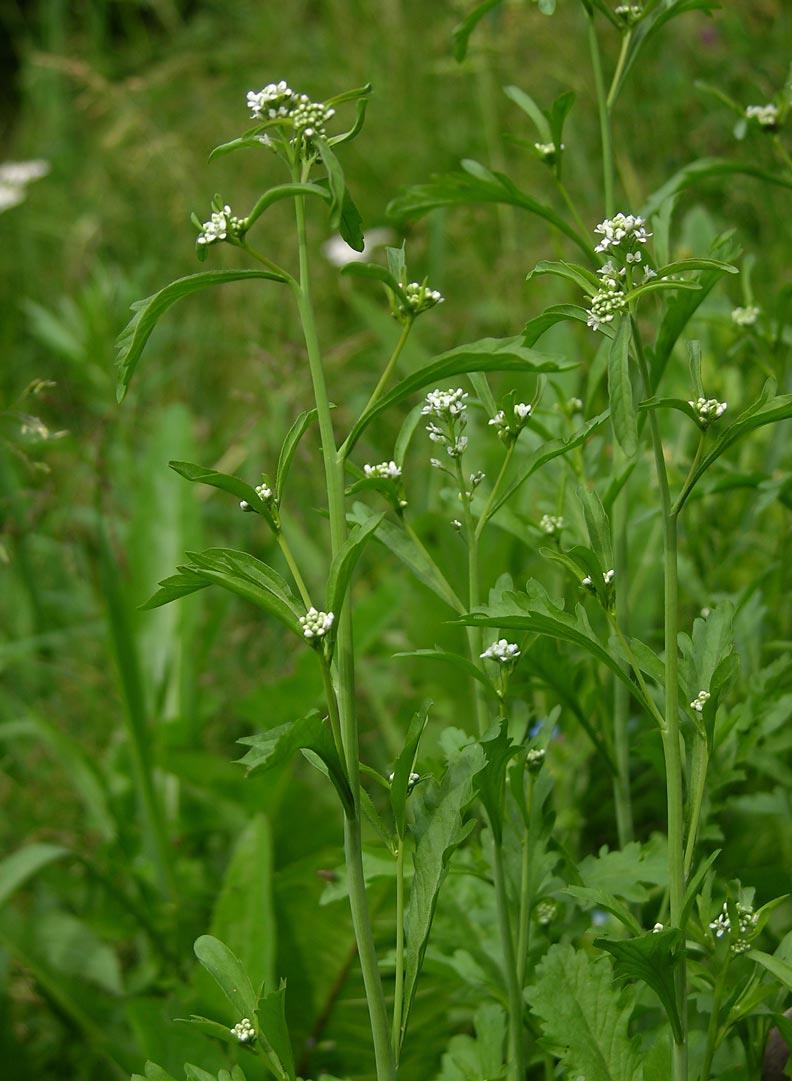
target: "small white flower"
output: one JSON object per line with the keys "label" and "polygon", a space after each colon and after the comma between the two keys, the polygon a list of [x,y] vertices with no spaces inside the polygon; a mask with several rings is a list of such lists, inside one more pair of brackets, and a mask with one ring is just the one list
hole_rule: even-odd
{"label": "small white flower", "polygon": [[606,586],[612,584],[615,578],[615,571],[613,568],[603,572],[603,580]]}
{"label": "small white flower", "polygon": [[541,925],[545,926],[551,923],[558,913],[558,904],[552,899],[540,901],[536,908],[536,912],[537,920]]}
{"label": "small white flower", "polygon": [[626,297],[619,284],[614,278],[606,278],[603,283],[605,287],[596,293],[590,300],[590,307],[588,311],[587,325],[596,331],[603,325],[612,322],[616,315],[624,311],[627,305]]}
{"label": "small white flower", "polygon": [[641,19],[644,13],[642,5],[637,3],[621,3],[615,9],[615,14],[621,18],[626,24],[632,26]]}
{"label": "small white flower", "polygon": [[247,500],[241,500],[239,503],[240,510],[246,513],[254,513],[254,509]]}
{"label": "small white flower", "polygon": [[621,246],[623,241],[634,251],[634,244],[645,244],[649,238],[653,235],[646,230],[644,219],[639,216],[619,213],[610,219],[606,219],[595,227],[594,232],[603,236],[603,240],[595,248],[595,252],[604,252],[610,249]]}
{"label": "small white flower", "polygon": [[506,423],[505,411],[499,410],[488,422],[488,426],[504,427]]}
{"label": "small white flower", "polygon": [[642,258],[642,254],[639,250],[634,252],[627,252],[625,257],[627,264],[636,264],[641,262]]}
{"label": "small white flower", "polygon": [[652,279],[657,277],[657,273],[654,269],[647,265],[645,265],[643,269],[643,278],[644,282],[650,281]]}
{"label": "small white flower", "polygon": [[586,588],[592,588],[593,585],[591,576],[587,575],[581,579],[581,585]]}
{"label": "small white flower", "polygon": [[392,460],[373,465],[369,464],[364,465],[364,473],[367,478],[396,479],[402,476],[402,469]]}
{"label": "small white flower", "polygon": [[545,749],[539,748],[530,748],[526,754],[526,766],[529,772],[538,772],[541,768],[544,762],[546,755]]}
{"label": "small white flower", "polygon": [[253,1042],[256,1037],[255,1029],[248,1018],[241,1018],[243,1019],[230,1029],[231,1034],[242,1044],[248,1044]]}
{"label": "small white flower", "polygon": [[458,532],[462,531],[463,526],[461,521],[457,519],[451,520],[451,525],[454,530]]}
{"label": "small white flower", "polygon": [[715,399],[706,399],[701,397],[694,401],[689,399],[688,404],[697,412],[699,420],[705,425],[709,424],[723,416],[729,405],[725,402],[720,402]]}
{"label": "small white flower", "polygon": [[0,164],[0,212],[11,208],[22,203],[26,196],[27,185],[45,176],[50,170],[49,162],[42,159],[20,162],[7,162]]}
{"label": "small white flower", "polygon": [[295,97],[294,91],[283,80],[277,83],[270,83],[258,92],[252,90],[247,93],[247,105],[253,119],[274,120],[288,115]]}
{"label": "small white flower", "polygon": [[661,933],[664,929],[664,925],[660,922],[656,922],[652,929],[652,933]]}
{"label": "small white flower", "polygon": [[779,118],[779,107],[772,103],[762,105],[751,105],[746,107],[745,112],[746,118],[756,120],[761,127],[774,128],[777,126]]}
{"label": "small white flower", "polygon": [[[558,150],[554,142],[549,142],[545,143],[539,142],[535,142],[534,147],[537,152],[544,160],[547,164],[553,164],[555,160]],[[560,150],[564,150],[563,142],[560,146]]]}
{"label": "small white flower", "polygon": [[325,139],[327,135],[326,124],[335,114],[335,110],[320,102],[313,102],[304,94],[297,97],[291,111],[291,118],[295,133],[295,138],[301,137],[305,142],[309,142],[315,138]]}
{"label": "small white flower", "polygon": [[689,704],[691,709],[699,713],[702,713],[707,702],[711,696],[709,692],[705,690],[701,690],[698,694]]}
{"label": "small white flower", "polygon": [[408,314],[414,316],[422,313],[439,304],[444,302],[444,298],[438,290],[432,289],[425,284],[415,282],[405,285],[403,290],[407,303],[402,305],[402,309]]}
{"label": "small white flower", "polygon": [[544,514],[540,520],[539,527],[546,535],[554,535],[560,532],[564,529],[565,523],[563,516],[556,515]]}
{"label": "small white flower", "polygon": [[[758,915],[753,911],[752,907],[738,901],[735,905],[739,926],[738,930],[739,934],[731,949],[737,953],[742,952],[750,946],[745,939],[754,932],[758,923]],[[713,931],[716,938],[721,938],[725,935],[732,935],[732,927],[728,909],[728,904],[724,902],[722,910],[715,919],[709,925],[709,929]]]}
{"label": "small white flower", "polygon": [[445,468],[443,463],[440,459],[436,458],[430,458],[430,466],[437,469],[443,469]]}
{"label": "small white flower", "polygon": [[732,320],[736,325],[746,327],[755,325],[760,313],[760,307],[753,305],[742,307],[738,307],[734,308],[731,314]]}
{"label": "small white flower", "polygon": [[514,407],[515,416],[519,419],[524,421],[529,418],[533,411],[533,406],[528,403],[517,403]]}
{"label": "small white flower", "polygon": [[514,662],[520,655],[520,650],[517,644],[508,642],[505,638],[494,642],[480,654],[480,658],[496,661],[502,664]]}
{"label": "small white flower", "polygon": [[316,639],[324,637],[332,627],[335,617],[333,612],[328,612],[318,611],[315,607],[310,607],[305,616],[301,616],[299,621],[303,629],[303,634],[306,639]]}
{"label": "small white flower", "polygon": [[272,489],[264,482],[263,482],[255,487],[256,493],[263,502],[268,502],[272,499],[273,495]]}
{"label": "small white flower", "polygon": [[702,618],[706,619],[710,616],[711,612],[711,608],[706,606],[701,609],[700,614]]}
{"label": "small white flower", "polygon": [[422,415],[429,415],[444,419],[449,416],[461,416],[467,408],[466,401],[469,395],[460,388],[444,390],[436,389],[426,395],[425,403],[422,409]]}
{"label": "small white flower", "polygon": [[205,245],[228,239],[229,232],[232,236],[238,234],[242,227],[242,219],[232,215],[230,206],[226,204],[221,210],[212,213],[210,219],[204,222],[196,242],[201,245]]}
{"label": "small white flower", "polygon": [[582,400],[578,397],[572,397],[568,399],[567,407],[572,414],[583,412],[584,404]]}
{"label": "small white flower", "polygon": [[[407,787],[407,794],[409,795],[421,779],[420,774],[416,772],[411,772],[409,775]],[[388,776],[389,783],[392,784],[394,779],[394,774],[392,771]]]}

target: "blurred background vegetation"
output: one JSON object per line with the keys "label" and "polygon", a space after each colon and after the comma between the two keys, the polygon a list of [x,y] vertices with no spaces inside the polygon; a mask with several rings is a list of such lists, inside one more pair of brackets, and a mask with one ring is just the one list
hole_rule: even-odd
{"label": "blurred background vegetation", "polygon": [[[171,1017],[212,1010],[213,997],[191,964],[192,939],[212,926],[234,940],[261,935],[262,974],[287,976],[289,1013],[303,1072],[335,1069],[364,1077],[371,1064],[345,904],[316,905],[340,859],[338,817],[323,789],[298,765],[277,777],[242,779],[235,740],[256,727],[284,722],[311,707],[319,691],[313,660],[245,606],[209,591],[153,614],[136,611],[188,548],[242,546],[278,565],[268,537],[220,495],[192,489],[166,467],[168,459],[188,459],[254,477],[273,467],[281,439],[310,396],[299,326],[277,290],[238,284],[185,304],[158,331],[125,407],[114,404],[113,343],[133,300],[196,268],[190,210],[206,218],[213,191],[242,209],[277,177],[274,157],[237,155],[206,165],[208,150],[246,127],[245,91],[280,78],[320,99],[371,80],[375,89],[364,135],[343,151],[344,168],[368,229],[386,224],[385,204],[403,187],[472,158],[503,169],[530,193],[552,201],[546,168],[503,133],[534,141],[525,118],[500,91],[513,82],[546,104],[570,86],[578,96],[565,133],[567,182],[589,226],[602,219],[598,135],[583,25],[576,4],[562,2],[551,19],[514,0],[480,26],[466,62],[453,61],[450,34],[469,5],[458,0],[290,0],[280,3],[165,0],[6,0],[1,9],[0,161],[45,159],[51,170],[0,216],[0,558],[1,852],[32,842],[60,846],[52,864],[0,913],[0,1058],[27,1079],[120,1077],[151,1056],[176,1072],[184,1058],[221,1066],[222,1052],[169,1022]],[[705,154],[772,160],[760,136],[736,143],[733,116],[692,84],[706,79],[745,104],[769,100],[785,82],[792,12],[784,0],[754,0],[676,21],[633,72],[616,118],[616,156],[626,211],[636,207],[678,167]],[[535,261],[570,254],[542,223],[504,208],[434,213],[407,233],[409,265],[448,298],[441,310],[422,320],[403,365],[475,337],[515,333],[548,302],[571,299],[558,284],[523,280]],[[450,639],[443,609],[377,552],[368,554],[356,601],[365,761],[387,770],[412,709],[430,695],[438,722],[465,726],[470,701],[453,677],[390,659],[394,652]],[[757,580],[787,601],[789,578],[777,546],[789,509],[768,497],[757,512],[755,489],[734,492],[704,519],[682,573],[689,618],[716,593],[737,593]],[[677,213],[678,253],[703,253],[712,237],[729,226],[754,263],[756,301],[777,288],[788,264],[788,194],[741,177],[685,196]],[[342,429],[364,403],[395,332],[379,299],[316,254],[316,292],[331,389]],[[557,756],[559,814],[573,852],[615,842],[609,791],[576,729]],[[788,807],[769,779],[759,835],[754,797],[731,813],[729,866],[770,888],[791,860]],[[720,397],[746,399],[761,387],[763,360],[733,352],[727,313],[744,299],[739,279],[713,297],[701,330]],[[311,584],[325,573],[316,444],[305,440],[285,510]],[[433,1009],[429,970],[408,1077],[432,1076],[450,1034],[466,1021]],[[664,824],[655,746],[646,746],[636,781],[641,833]],[[258,244],[278,261],[293,262],[290,207],[270,210]],[[488,564],[524,580],[534,565],[524,546],[505,532],[492,540]],[[782,640],[789,632],[758,590],[741,627],[748,654],[759,631]],[[163,862],[145,812],[145,776],[152,776],[168,823]],[[593,356],[592,334],[563,328],[553,331],[552,346],[585,363]],[[421,520],[453,570],[462,558],[447,527],[447,514]],[[361,462],[389,458],[399,416],[372,435]],[[422,446],[409,481],[418,507],[432,484]],[[552,471],[525,513],[555,508]],[[649,581],[638,619],[652,626],[657,591]],[[311,227],[317,247],[328,238],[323,217]],[[225,249],[210,258],[233,265],[238,253]],[[578,371],[563,385],[570,395],[581,389]],[[617,42],[603,43],[610,65]]]}

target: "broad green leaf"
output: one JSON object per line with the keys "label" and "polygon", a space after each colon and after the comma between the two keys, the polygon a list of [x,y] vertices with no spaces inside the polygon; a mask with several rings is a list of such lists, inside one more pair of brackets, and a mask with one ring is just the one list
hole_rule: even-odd
{"label": "broad green leaf", "polygon": [[534,276],[549,275],[556,276],[571,281],[591,297],[601,288],[601,283],[595,274],[586,268],[578,265],[562,261],[554,261],[542,260],[526,275],[526,281],[530,281]]}
{"label": "broad green leaf", "polygon": [[416,817],[416,847],[414,855],[414,876],[405,917],[405,967],[402,1041],[413,1003],[440,890],[447,873],[448,864],[453,853],[470,831],[464,824],[464,811],[473,798],[473,777],[484,765],[484,753],[478,744],[469,744],[452,758],[439,786],[421,786],[424,792],[423,815]]}
{"label": "broad green leaf", "polygon": [[421,421],[422,415],[422,404],[418,403],[406,416],[397,437],[394,449],[394,459],[399,466],[403,467],[406,454],[413,436]]}
{"label": "broad green leaf", "polygon": [[355,525],[342,547],[334,558],[330,569],[327,590],[328,610],[334,613],[337,619],[342,608],[355,566],[364,548],[385,517],[384,513],[371,514],[368,519]]}
{"label": "broad green leaf", "polygon": [[[568,321],[575,321],[586,324],[588,319],[588,313],[585,308],[574,305],[557,305],[547,308],[538,316],[528,322],[523,329],[523,341],[530,347],[534,346],[546,331],[561,322]],[[613,329],[608,325],[600,326],[600,332],[607,337],[613,337]]]}
{"label": "broad green leaf", "polygon": [[[465,171],[446,174],[432,178],[429,182],[411,187],[391,201],[388,207],[388,215],[397,221],[418,219],[433,209],[449,206],[477,204],[507,204],[519,207],[542,218],[568,238],[591,260],[591,243],[588,237],[583,237],[562,217],[551,207],[540,203],[515,186],[511,180],[502,174],[488,172],[488,179],[472,175],[469,168]],[[464,169],[469,163],[462,162]]]}
{"label": "broad green leaf", "polygon": [[21,848],[0,862],[0,905],[5,904],[14,892],[28,880],[49,864],[70,855],[69,850],[59,845],[43,843],[34,843]]}
{"label": "broad green leaf", "polygon": [[538,966],[535,983],[526,990],[526,998],[540,1022],[545,1040],[559,1053],[569,1078],[583,1076],[589,1081],[640,1081],[642,1070],[636,1041],[628,1034],[633,998],[614,984],[614,973],[609,960],[603,956],[595,959],[567,944],[552,945]]}
{"label": "broad green leaf", "polygon": [[135,302],[132,306],[134,314],[116,341],[116,363],[118,370],[117,399],[120,403],[125,397],[132,376],[149,338],[160,317],[177,301],[184,297],[212,286],[231,282],[261,279],[285,283],[286,278],[272,272],[247,269],[233,270],[218,270],[203,272],[178,279],[151,296]]}
{"label": "broad green leaf", "polygon": [[210,935],[204,935],[195,940],[194,951],[197,959],[212,977],[232,1005],[237,1020],[247,1016],[252,1022],[256,1015],[258,997],[241,962],[224,943]]}
{"label": "broad green leaf", "polygon": [[596,939],[594,945],[609,952],[615,960],[614,969],[617,979],[642,981],[656,993],[662,1004],[676,1040],[681,1043],[683,1036],[682,1025],[676,1001],[675,980],[675,970],[684,952],[684,937],[681,930],[670,928],[657,932],[646,932],[634,938],[618,940]]}
{"label": "broad green leaf", "polygon": [[633,394],[629,361],[630,346],[632,338],[631,321],[628,316],[622,316],[609,352],[608,363],[608,387],[611,418],[616,437],[626,456],[631,459],[636,455],[638,447],[637,420]]}
{"label": "broad green leaf", "polygon": [[390,783],[390,801],[397,833],[400,838],[404,837],[406,822],[406,805],[410,784],[410,775],[413,770],[420,742],[428,720],[430,702],[416,712],[410,722],[403,747],[394,765],[392,779]]}
{"label": "broad green leaf", "polygon": [[597,856],[587,855],[578,865],[577,872],[583,885],[590,888],[603,890],[628,902],[642,903],[648,899],[647,885],[665,885],[667,881],[666,852],[663,844],[654,839],[644,846],[637,842],[631,842],[622,849],[609,851],[607,846],[602,846]]}
{"label": "broad green leaf", "polygon": [[311,409],[300,413],[290,428],[282,445],[277,464],[274,489],[275,498],[279,504],[282,499],[286,479],[298,446],[304,434],[317,417],[317,409]]}
{"label": "broad green leaf", "polygon": [[703,158],[692,162],[682,168],[658,189],[650,195],[640,212],[642,216],[649,218],[658,210],[664,201],[672,195],[706,180],[736,175],[752,176],[771,184],[791,188],[792,182],[780,170],[774,173],[748,162],[740,162],[729,159],[711,158]]}
{"label": "broad green leaf", "polygon": [[452,30],[453,52],[456,61],[461,62],[466,57],[471,34],[480,21],[492,10],[501,4],[504,0],[480,0],[460,24]]}
{"label": "broad green leaf", "polygon": [[239,835],[227,865],[213,913],[210,933],[225,943],[239,957],[255,988],[275,981],[276,929],[272,898],[273,855],[270,829],[268,819],[260,813],[253,816]]}
{"label": "broad green leaf", "polygon": [[234,495],[239,499],[248,502],[252,508],[257,509],[264,506],[253,486],[249,485],[237,477],[191,463],[172,460],[168,463],[169,467],[189,481],[196,483],[201,483],[227,492]]}
{"label": "broad green leaf", "polygon": [[497,1081],[505,1076],[504,1065],[504,1055],[507,1032],[506,1014],[502,1006],[494,1002],[487,1002],[478,1007],[473,1017],[475,1038],[465,1033],[453,1036],[449,1043],[447,1052],[443,1055],[441,1071],[433,1081],[468,1081],[485,1078],[489,1081]]}
{"label": "broad green leaf", "polygon": [[328,190],[319,185],[310,183],[298,183],[294,182],[276,186],[270,189],[259,198],[251,211],[245,219],[245,229],[249,229],[268,208],[275,203],[284,199],[311,195],[316,196],[327,202],[331,199]]}
{"label": "broad green leaf", "polygon": [[416,392],[455,376],[471,372],[512,371],[529,373],[558,372],[576,366],[564,363],[561,358],[525,347],[521,336],[503,339],[487,338],[458,347],[438,356],[431,363],[407,377],[361,416],[353,427],[342,448],[347,456],[367,426],[380,414]]}

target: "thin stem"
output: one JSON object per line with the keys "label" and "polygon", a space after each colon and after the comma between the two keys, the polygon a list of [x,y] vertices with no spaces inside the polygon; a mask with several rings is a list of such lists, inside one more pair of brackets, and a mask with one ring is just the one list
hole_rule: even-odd
{"label": "thin stem", "polygon": [[321,665],[325,697],[328,709],[328,715],[332,734],[335,747],[341,761],[344,762],[344,755],[337,696],[333,685],[330,664],[321,656]]}
{"label": "thin stem", "polygon": [[529,825],[523,830],[521,861],[520,899],[517,948],[517,978],[520,988],[524,988],[528,956],[530,949],[530,925],[532,890],[530,873],[533,850],[534,835],[532,809],[534,776],[529,772],[526,800],[529,817]]}
{"label": "thin stem", "polygon": [[388,383],[397,362],[403,350],[409,336],[414,320],[410,318],[404,324],[398,341],[363,411],[364,416],[379,399]]}
{"label": "thin stem", "polygon": [[706,784],[709,761],[709,750],[706,737],[699,734],[692,755],[692,775],[690,785],[690,791],[688,815],[688,831],[684,857],[684,871],[687,878],[691,870],[700,828],[701,816]]}
{"label": "thin stem", "polygon": [[492,513],[492,507],[495,501],[506,474],[513,455],[516,442],[513,441],[509,444],[500,469],[485,506],[480,516],[475,529],[475,535],[477,539],[480,536]]}
{"label": "thin stem", "polygon": [[606,103],[609,112],[612,110],[618,95],[620,84],[632,37],[632,27],[623,34],[622,38],[620,51],[616,66],[607,96]]}
{"label": "thin stem", "polygon": [[[376,1063],[377,1081],[395,1081],[395,1066],[390,1042],[388,1021],[368,905],[362,859],[362,841],[359,809],[360,787],[358,734],[354,703],[354,671],[350,606],[346,604],[339,618],[335,652],[337,677],[340,737],[353,799],[353,812],[344,817],[344,841],[350,906],[369,1011]],[[295,208],[299,261],[299,283],[293,281],[293,288],[302,324],[314,393],[326,479],[332,555],[336,555],[346,539],[343,470],[337,451],[311,296],[304,208],[304,197],[295,198]]]}
{"label": "thin stem", "polygon": [[399,840],[396,856],[396,932],[395,959],[396,963],[392,1027],[392,1044],[394,1057],[398,1066],[402,1033],[404,970],[404,868],[405,842],[402,836]]}
{"label": "thin stem", "polygon": [[290,284],[296,284],[295,280],[291,274],[272,260],[252,248],[246,240],[243,240],[240,245],[243,249],[256,260],[273,272],[285,277]]}
{"label": "thin stem", "polygon": [[606,217],[612,217],[614,212],[614,171],[612,150],[610,116],[607,101],[600,53],[593,13],[588,15],[588,38],[598,106],[603,162],[603,181]]}
{"label": "thin stem", "polygon": [[[459,489],[459,495],[463,505],[463,515],[468,556],[468,607],[471,612],[478,606],[480,599],[480,585],[478,535],[471,510],[460,459],[458,457],[453,460]],[[474,691],[478,732],[481,737],[488,728],[487,708],[484,696],[484,690],[479,681],[474,680]],[[479,665],[482,651],[483,635],[479,627],[467,627],[467,635],[472,664]]]}
{"label": "thin stem", "polygon": [[643,674],[630,644],[612,613],[607,613],[609,622],[617,637],[628,660],[639,687],[646,699],[653,717],[657,722],[662,732],[665,728],[665,720],[664,716],[655,705],[647,686]]}
{"label": "thin stem", "polygon": [[583,221],[565,185],[558,175],[554,174],[557,187],[579,230],[584,237],[588,236],[590,230]]}
{"label": "thin stem", "polygon": [[312,601],[308,590],[290,547],[282,531],[280,529],[277,534],[277,541],[288,566],[301,597],[307,609],[312,607]]}
{"label": "thin stem", "polygon": [[504,871],[502,845],[493,839],[493,869],[498,917],[509,1006],[509,1035],[510,1049],[508,1073],[509,1081],[525,1081],[525,1052],[523,1034],[523,1008],[522,991],[517,978],[517,971],[509,912],[509,905]]}
{"label": "thin stem", "polygon": [[715,1050],[717,1050],[720,1007],[725,986],[726,976],[729,965],[730,956],[728,953],[723,966],[717,977],[713,993],[713,1000],[710,1012],[705,1049],[700,1076],[700,1081],[709,1081],[711,1065]]}

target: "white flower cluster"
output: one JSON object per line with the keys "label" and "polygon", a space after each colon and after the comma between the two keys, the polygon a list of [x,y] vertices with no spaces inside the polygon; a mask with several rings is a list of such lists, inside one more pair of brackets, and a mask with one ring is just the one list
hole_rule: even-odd
{"label": "white flower cluster", "polygon": [[539,527],[544,533],[551,536],[561,532],[564,529],[565,523],[563,516],[557,515],[544,514],[540,520]]}
{"label": "white flower cluster", "polygon": [[425,283],[411,282],[403,287],[406,300],[402,307],[404,313],[413,316],[420,314],[445,301],[440,291],[428,287]]}
{"label": "white flower cluster", "polygon": [[324,637],[330,630],[334,622],[335,617],[333,612],[328,612],[318,611],[315,607],[310,607],[305,616],[301,616],[299,621],[303,629],[303,634],[306,639],[318,639]]}
{"label": "white flower cluster", "polygon": [[286,117],[290,114],[296,95],[284,80],[277,83],[270,83],[258,92],[252,90],[247,92],[247,103],[252,118],[265,120]]}
{"label": "white flower cluster", "polygon": [[595,251],[600,253],[622,246],[623,241],[625,247],[634,250],[636,244],[645,244],[653,234],[646,231],[644,219],[640,216],[618,213],[613,218],[604,220],[595,227],[595,233],[602,235],[604,239],[596,246]]}
{"label": "white flower cluster", "polygon": [[528,422],[533,412],[533,404],[520,402],[513,405],[511,418],[505,410],[501,409],[488,421],[488,425],[495,428],[500,439],[507,443],[513,442]]}
{"label": "white flower cluster", "polygon": [[238,236],[243,224],[243,220],[233,215],[230,206],[226,204],[220,211],[213,212],[210,219],[202,224],[201,231],[197,238],[197,243],[203,245],[226,240],[229,234]]}
{"label": "white flower cluster", "polygon": [[[422,415],[436,418],[425,425],[431,441],[445,446],[448,455],[452,458],[460,458],[468,445],[468,438],[463,433],[467,423],[467,403],[468,394],[460,388],[449,390],[436,389],[428,393],[421,411]],[[441,469],[441,463],[436,459],[432,459],[430,464]]]}
{"label": "white flower cluster", "polygon": [[745,112],[746,118],[750,120],[756,120],[761,127],[770,128],[776,128],[779,118],[779,107],[772,103],[762,105],[751,105],[746,107]]}
{"label": "white flower cluster", "polygon": [[705,690],[701,690],[698,694],[689,704],[691,709],[698,713],[702,713],[707,702],[711,696],[709,692]]}
{"label": "white flower cluster", "polygon": [[301,139],[306,143],[316,137],[326,138],[326,124],[335,114],[335,110],[321,102],[314,102],[307,94],[294,92],[284,80],[277,83],[270,83],[259,91],[247,91],[247,103],[252,118],[265,121],[276,121],[281,120],[290,122],[295,132],[295,141]]}
{"label": "white flower cluster", "polygon": [[661,933],[664,929],[664,925],[660,922],[656,922],[652,929],[652,933]]}
{"label": "white flower cluster", "polygon": [[731,314],[732,321],[737,325],[745,327],[749,326],[753,326],[756,322],[760,313],[760,308],[753,305],[742,307],[738,307],[734,308]]}
{"label": "white flower cluster", "polygon": [[733,953],[738,954],[747,951],[750,947],[749,937],[754,933],[758,923],[758,916],[749,905],[739,902],[735,904],[739,925],[738,934],[734,935],[728,911],[728,906],[725,901],[722,910],[715,919],[709,925],[709,929],[713,931],[716,938],[720,939],[726,935],[734,938],[731,947]]}
{"label": "white flower cluster", "polygon": [[564,143],[560,144],[560,148],[557,148],[555,142],[549,142],[545,143],[539,142],[534,142],[534,148],[537,152],[547,164],[554,164],[558,150],[564,150]]}
{"label": "white flower cluster", "polygon": [[494,642],[480,654],[480,658],[496,661],[502,664],[506,664],[514,662],[520,655],[520,650],[517,644],[508,642],[505,638]]}
{"label": "white flower cluster", "polygon": [[242,1044],[248,1044],[253,1042],[257,1036],[255,1030],[249,1019],[245,1017],[230,1029],[231,1034]]}
{"label": "white flower cluster", "polygon": [[572,397],[568,399],[567,406],[568,409],[571,414],[582,413],[584,408],[584,402],[578,397]]}
{"label": "white flower cluster", "polygon": [[597,331],[601,325],[612,322],[616,315],[624,311],[627,305],[627,300],[620,281],[614,275],[613,264],[609,263],[598,272],[602,278],[602,287],[591,299],[588,311],[587,326]]}
{"label": "white flower cluster", "polygon": [[526,766],[529,772],[538,772],[541,768],[544,762],[546,755],[545,749],[539,748],[531,748],[526,753]]}
{"label": "white flower cluster", "polygon": [[631,26],[638,22],[643,17],[644,11],[642,5],[637,3],[621,3],[615,9],[615,14],[619,17],[629,26]]}
{"label": "white flower cluster", "polygon": [[273,495],[272,489],[264,482],[263,482],[255,487],[256,493],[263,502],[268,502],[272,499]]}
{"label": "white flower cluster", "polygon": [[706,399],[700,396],[696,401],[690,400],[687,402],[697,413],[700,421],[706,425],[718,419],[726,412],[728,405],[726,402],[720,402],[715,399]]}
{"label": "white flower cluster", "polygon": [[364,473],[367,478],[392,479],[396,479],[402,476],[402,470],[393,460],[372,465],[368,464],[364,465]]}
{"label": "white flower cluster", "polygon": [[325,138],[327,133],[325,125],[335,114],[335,110],[320,102],[314,102],[305,94],[297,96],[296,103],[291,114],[292,121],[296,135],[301,136],[305,140],[310,140],[316,137]]}
{"label": "white flower cluster", "polygon": [[0,164],[0,212],[15,206],[23,202],[25,198],[27,185],[45,176],[50,170],[49,162],[38,159],[21,162],[7,162]]}
{"label": "white flower cluster", "polygon": [[537,920],[542,926],[546,926],[554,920],[558,912],[558,905],[553,899],[542,900],[537,906],[536,911]]}

